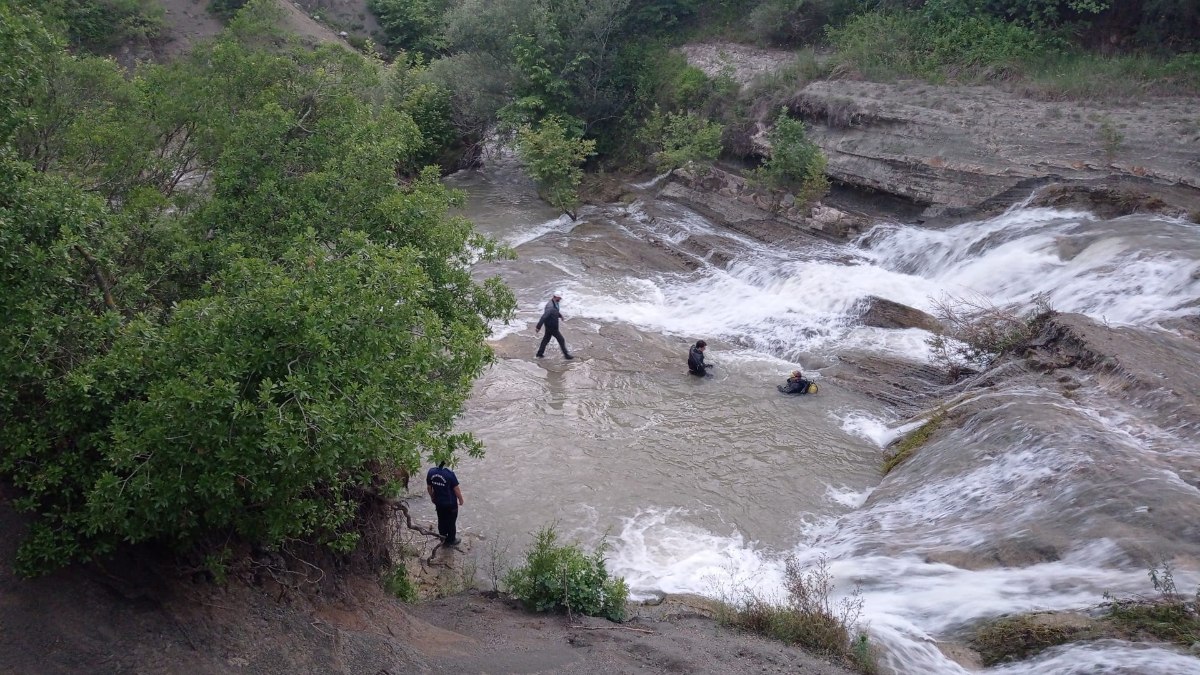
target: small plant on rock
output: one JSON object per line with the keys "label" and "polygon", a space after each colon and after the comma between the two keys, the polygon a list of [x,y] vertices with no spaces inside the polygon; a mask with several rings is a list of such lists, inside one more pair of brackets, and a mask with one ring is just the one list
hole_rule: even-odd
{"label": "small plant on rock", "polygon": [[625,618],[628,589],[623,578],[610,576],[606,568],[604,554],[607,545],[603,541],[591,555],[587,554],[576,543],[562,544],[554,527],[547,526],[536,533],[533,543],[526,553],[525,564],[510,570],[505,577],[504,584],[512,595],[521,600],[527,609],[539,612],[561,609],[590,616],[601,616],[616,622]]}
{"label": "small plant on rock", "polygon": [[727,596],[718,612],[718,618],[724,623],[826,656],[838,659],[869,675],[878,672],[875,651],[860,623],[863,607],[863,598],[858,588],[842,599],[834,601],[835,588],[827,557],[822,556],[810,564],[805,564],[793,555],[785,560],[785,579],[786,599],[781,602],[763,597],[745,588],[738,589],[733,599]]}
{"label": "small plant on rock", "polygon": [[771,188],[795,193],[797,201],[807,204],[820,199],[828,191],[829,183],[825,173],[827,162],[819,147],[807,138],[804,122],[789,117],[782,111],[768,135],[772,154],[755,172],[752,179]]}

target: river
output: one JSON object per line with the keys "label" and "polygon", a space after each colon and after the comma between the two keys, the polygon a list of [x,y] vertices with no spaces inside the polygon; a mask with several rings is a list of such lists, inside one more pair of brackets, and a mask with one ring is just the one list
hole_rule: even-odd
{"label": "river", "polygon": [[[513,288],[521,304],[515,321],[495,327],[496,364],[477,382],[459,427],[483,440],[487,455],[458,465],[467,502],[459,523],[516,555],[534,529],[552,522],[567,536],[592,544],[607,534],[611,570],[627,578],[634,595],[687,592],[713,596],[739,584],[766,594],[779,592],[784,556],[828,557],[840,594],[861,587],[866,621],[888,668],[900,673],[966,673],[935,646],[973,622],[1005,613],[1096,605],[1104,592],[1147,593],[1146,560],[1162,554],[1174,560],[1181,590],[1199,582],[1200,431],[1138,413],[1111,396],[1070,397],[1022,384],[979,392],[957,404],[964,421],[884,480],[879,471],[886,444],[920,422],[829,377],[843,360],[868,356],[919,363],[931,359],[924,331],[871,329],[857,324],[862,298],[872,294],[927,310],[945,294],[1027,305],[1041,293],[1054,308],[1144,330],[1195,312],[1200,292],[1200,226],[1143,216],[1104,221],[1087,214],[1017,206],[995,218],[936,230],[885,222],[848,244],[795,235],[753,238],[722,227],[679,205],[656,200],[650,183],[628,204],[584,208],[577,222],[555,215],[513,167],[462,172],[448,180],[469,196],[464,212],[481,232],[515,247],[517,260],[480,265],[480,276],[498,274]],[[1200,673],[1200,660],[1160,647],[1105,641],[1053,650],[1036,659],[989,670],[998,673]],[[548,296],[562,293],[563,332],[577,359],[566,362],[553,343],[539,360],[533,328]],[[774,388],[799,366],[822,386],[817,397],[784,397]],[[707,339],[715,376],[701,379],[686,375],[687,347],[697,339]]]}

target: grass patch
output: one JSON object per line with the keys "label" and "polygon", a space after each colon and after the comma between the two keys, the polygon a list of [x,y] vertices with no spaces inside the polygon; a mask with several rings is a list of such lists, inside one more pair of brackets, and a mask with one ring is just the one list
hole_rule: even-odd
{"label": "grass patch", "polygon": [[1054,614],[1029,614],[1001,618],[987,622],[978,628],[969,641],[970,646],[980,654],[984,666],[988,667],[1007,662],[1021,660],[1034,656],[1052,647],[1072,642],[1100,637],[1102,632],[1092,625],[1059,621]]}
{"label": "grass patch", "polygon": [[1200,640],[1200,587],[1193,596],[1181,595],[1176,588],[1171,564],[1165,560],[1149,570],[1149,577],[1159,596],[1152,598],[1139,597],[1116,599],[1106,594],[1107,602],[1105,606],[1108,618],[1123,634],[1128,639],[1135,640],[1152,638],[1189,647]]}
{"label": "grass patch", "polygon": [[823,556],[811,565],[802,564],[795,556],[789,556],[785,562],[785,586],[787,597],[781,601],[762,597],[745,588],[736,589],[732,596],[724,592],[717,618],[722,624],[779,641],[840,662],[866,675],[874,675],[879,672],[876,652],[859,623],[863,606],[861,592],[856,588],[850,595],[835,602],[833,596],[834,586],[827,559]]}
{"label": "grass patch", "polygon": [[942,426],[946,416],[944,410],[939,410],[923,424],[898,442],[893,451],[884,462],[882,469],[884,476],[889,473],[909,457],[918,449],[926,444],[934,433]]}
{"label": "grass patch", "polygon": [[1022,81],[1014,84],[1017,89],[1028,96],[1045,100],[1134,100],[1154,95],[1181,96],[1200,94],[1200,54],[1189,53],[1167,58],[1149,55],[1103,55],[1079,52],[1053,56],[1027,65]]}
{"label": "grass patch", "polygon": [[829,40],[835,49],[835,72],[880,81],[914,77],[932,82],[999,83],[1032,97],[1048,100],[1133,100],[1152,95],[1193,95],[1200,92],[1200,53],[1188,52],[1168,57],[1149,54],[1102,55],[1074,47],[1060,35],[988,16],[954,16],[926,8],[922,10],[868,12],[855,17],[841,27],[829,30]]}

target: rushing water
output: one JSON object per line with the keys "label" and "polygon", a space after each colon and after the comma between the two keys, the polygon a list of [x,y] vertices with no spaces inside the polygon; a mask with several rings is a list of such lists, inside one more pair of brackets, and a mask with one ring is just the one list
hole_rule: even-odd
{"label": "rushing water", "polygon": [[[924,332],[869,329],[854,322],[863,297],[874,294],[927,310],[944,294],[984,298],[993,303],[1029,303],[1040,293],[1057,309],[1084,313],[1112,324],[1150,327],[1194,312],[1200,289],[1200,227],[1146,217],[1101,221],[1083,213],[1020,208],[990,220],[937,230],[887,224],[844,246],[801,239],[763,243],[713,224],[680,206],[652,200],[585,210],[577,223],[555,216],[514,171],[461,173],[450,180],[469,194],[467,213],[482,232],[513,245],[519,260],[482,266],[479,274],[501,274],[522,303],[516,321],[495,328],[494,345],[501,359],[478,382],[461,425],[484,441],[488,455],[458,467],[467,500],[461,526],[520,548],[531,530],[554,521],[566,534],[591,543],[608,533],[612,570],[626,577],[636,595],[657,591],[713,594],[740,584],[770,594],[780,589],[783,556],[828,557],[841,591],[860,585],[871,633],[887,649],[886,664],[901,673],[966,673],[934,645],[977,619],[1011,612],[1093,606],[1104,592],[1146,592],[1145,560],[1158,553],[1175,557],[1181,589],[1197,581],[1200,531],[1200,433],[1139,415],[1112,397],[1069,399],[1037,386],[987,392],[955,404],[969,423],[955,427],[880,485],[882,446],[909,428],[882,404],[826,381],[818,397],[781,397],[773,388],[798,364],[817,377],[841,355],[866,352],[915,360],[928,359]],[[1052,650],[1034,661],[992,669],[998,673],[1198,673],[1200,660],[1161,648],[1107,641]],[[564,333],[578,359],[567,363],[552,344],[538,361],[533,326],[552,290],[563,292]],[[687,344],[708,339],[716,376],[700,381],[685,374]],[[662,254],[651,243],[666,242],[692,256],[688,261]]]}

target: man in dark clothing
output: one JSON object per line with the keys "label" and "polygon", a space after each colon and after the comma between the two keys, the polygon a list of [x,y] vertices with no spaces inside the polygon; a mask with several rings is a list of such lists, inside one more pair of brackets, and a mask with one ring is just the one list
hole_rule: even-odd
{"label": "man in dark clothing", "polygon": [[536,335],[544,326],[547,332],[541,341],[536,357],[544,358],[544,351],[551,338],[555,338],[561,349],[565,359],[570,359],[574,358],[568,351],[565,341],[559,330],[559,319],[566,320],[559,310],[559,303],[562,296],[556,291],[551,299],[545,306],[543,314],[534,330]]}
{"label": "man in dark clothing", "polygon": [[795,370],[787,380],[785,384],[776,386],[781,393],[790,394],[807,394],[809,388],[810,382],[803,378],[802,370]]}
{"label": "man in dark clothing", "polygon": [[710,364],[706,364],[704,354],[707,345],[704,340],[699,340],[689,349],[688,365],[689,373],[695,376],[703,377],[709,374],[707,369],[713,366]]}
{"label": "man in dark clothing", "polygon": [[457,477],[452,470],[445,468],[445,462],[441,462],[438,466],[430,469],[427,475],[427,491],[435,506],[438,518],[438,532],[443,538],[446,545],[454,546],[458,543],[456,536],[456,524],[458,513],[458,507],[464,503]]}

